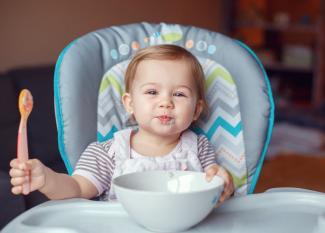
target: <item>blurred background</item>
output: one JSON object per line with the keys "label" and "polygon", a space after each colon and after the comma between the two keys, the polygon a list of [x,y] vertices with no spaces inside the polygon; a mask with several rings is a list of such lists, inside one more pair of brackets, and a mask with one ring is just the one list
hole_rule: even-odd
{"label": "blurred background", "polygon": [[65,171],[57,147],[57,140],[53,102],[53,76],[55,63],[61,51],[69,42],[91,31],[116,25],[145,21],[153,23],[164,22],[191,25],[222,33],[244,42],[253,49],[265,67],[271,83],[276,107],[276,120],[270,145],[256,190],[262,192],[273,187],[298,187],[325,192],[325,113],[325,1],[321,0],[223,0],[206,0],[202,1],[190,0],[166,0],[162,1],[142,0],[72,0],[68,1],[60,0],[53,1],[35,0],[24,1],[12,0],[0,0],[0,154],[2,161],[0,165],[0,211],[11,209],[0,215],[0,228],[14,217],[26,210],[46,200],[44,196],[36,192],[27,197],[15,196],[11,194],[8,174],[9,162],[16,155],[16,141],[19,118],[17,106],[18,92],[23,88],[30,88],[37,102],[31,116],[28,130],[30,154],[34,155],[56,171]]}

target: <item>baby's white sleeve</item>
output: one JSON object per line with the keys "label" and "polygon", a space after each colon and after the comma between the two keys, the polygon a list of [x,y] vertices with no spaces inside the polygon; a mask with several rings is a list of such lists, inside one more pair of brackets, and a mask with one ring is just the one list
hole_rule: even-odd
{"label": "baby's white sleeve", "polygon": [[108,151],[113,141],[110,140],[102,143],[97,142],[91,143],[82,154],[79,159],[76,165],[73,175],[77,174],[78,175],[82,176],[90,181],[96,187],[98,191],[98,195],[100,195],[105,191],[110,190],[111,180],[115,166],[115,164],[113,156],[109,155]]}

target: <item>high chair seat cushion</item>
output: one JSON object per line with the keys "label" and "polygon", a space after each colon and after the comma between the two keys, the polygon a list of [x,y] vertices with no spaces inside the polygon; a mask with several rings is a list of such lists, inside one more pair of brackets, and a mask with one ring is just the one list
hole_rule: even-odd
{"label": "high chair seat cushion", "polygon": [[[167,43],[183,46],[199,58],[202,64],[209,63],[214,64],[216,72],[206,70],[207,74],[214,77],[206,80],[214,80],[219,91],[210,91],[219,100],[215,101],[210,97],[211,105],[219,106],[219,114],[223,119],[214,116],[215,136],[223,132],[219,139],[227,146],[231,145],[232,154],[221,156],[220,163],[230,170],[233,176],[237,176],[236,184],[243,189],[237,189],[238,194],[252,193],[257,180],[270,138],[273,125],[274,106],[270,86],[264,69],[253,52],[243,44],[221,34],[196,27],[179,25],[139,23],[112,27],[92,32],[77,39],[65,48],[58,59],[55,72],[54,88],[56,116],[58,131],[59,149],[70,175],[80,155],[89,143],[108,138],[107,132],[112,132],[112,125],[118,129],[126,126],[127,118],[118,102],[118,98],[108,99],[114,101],[98,103],[98,93],[103,92],[104,86],[109,84],[115,87],[110,90],[116,93],[116,98],[123,93],[123,87],[118,87],[117,83],[111,78],[109,72],[122,72],[131,56],[139,49],[152,45]],[[119,116],[112,120],[113,123],[102,135],[101,129],[97,129],[98,118],[104,116],[97,113],[99,105],[109,107],[112,102],[115,106],[110,114]],[[237,93],[238,99],[237,105],[218,97],[218,94],[229,90],[223,86],[228,81],[220,77],[226,77],[234,84],[232,88]],[[200,125],[200,120],[194,132],[208,134],[211,124],[207,127]],[[224,115],[232,116],[232,120],[224,121]],[[106,121],[108,115],[106,114],[100,121]],[[229,140],[230,132],[232,133],[233,140]],[[102,80],[107,83],[100,86]],[[215,140],[213,134],[209,140]],[[225,103],[230,106],[224,107]],[[122,84],[121,79],[118,83]]]}

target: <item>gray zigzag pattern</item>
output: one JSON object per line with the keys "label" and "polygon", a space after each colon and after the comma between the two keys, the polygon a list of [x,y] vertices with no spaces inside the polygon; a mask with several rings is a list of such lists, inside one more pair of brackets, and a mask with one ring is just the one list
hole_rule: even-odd
{"label": "gray zigzag pattern", "polygon": [[100,108],[104,108],[107,103],[112,101],[113,100],[115,105],[121,105],[121,98],[119,94],[117,90],[114,90],[113,86],[111,84],[106,88],[105,92],[107,93],[102,94],[98,100],[98,104]]}
{"label": "gray zigzag pattern", "polygon": [[[103,126],[107,125],[113,115],[116,115],[116,112],[118,112],[117,108],[114,107],[112,108],[107,112],[106,112],[104,116],[102,116],[98,114],[97,119],[99,123]],[[121,125],[123,125],[121,120],[120,117],[116,117],[116,118],[120,124]]]}
{"label": "gray zigzag pattern", "polygon": [[[121,100],[120,97],[117,97],[112,95],[109,97],[111,97],[109,101],[113,101],[113,106],[116,107],[117,110],[119,110],[119,114],[121,112],[124,112],[125,111],[122,102],[121,104]],[[105,107],[103,107],[103,111],[107,111],[109,109],[105,109]],[[109,98],[108,96],[107,98]]]}
{"label": "gray zigzag pattern", "polygon": [[236,90],[233,90],[228,87],[228,86],[223,84],[223,83],[216,81],[210,86],[207,93],[207,97],[209,100],[213,96],[218,92],[222,92],[225,96],[229,96],[228,97],[233,99],[237,96],[236,94]]}
{"label": "gray zigzag pattern", "polygon": [[212,109],[214,109],[214,111],[211,111],[209,115],[202,115],[199,120],[199,124],[206,124],[206,123],[216,110],[219,107],[223,109],[230,115],[234,117],[240,112],[239,105],[238,103],[236,106],[232,107],[229,105],[224,101],[222,99],[218,97],[214,102],[209,104],[209,108]]}
{"label": "gray zigzag pattern", "polygon": [[246,164],[241,164],[243,165],[239,168],[235,167],[231,162],[226,159],[219,156],[219,158],[217,155],[217,160],[216,158],[217,163],[225,167],[226,168],[238,177],[242,177],[247,175],[247,173],[245,169],[246,168]]}
{"label": "gray zigzag pattern", "polygon": [[221,108],[223,109],[229,114],[235,117],[240,111],[239,104],[237,104],[233,107],[229,105],[222,99],[221,98],[217,98],[214,102],[209,104],[210,108],[213,109]]}
{"label": "gray zigzag pattern", "polygon": [[105,110],[105,107],[109,102],[114,101],[114,103],[118,103],[120,102],[120,98],[117,94],[113,88],[111,84],[110,84],[101,95],[99,99],[98,100],[98,109],[102,109]]}
{"label": "gray zigzag pattern", "polygon": [[237,145],[233,143],[224,136],[222,135],[221,135],[217,137],[218,138],[212,137],[211,141],[215,147],[215,145],[218,145],[218,148],[221,144],[222,145],[228,148],[228,150],[229,150],[236,155],[240,155],[240,153],[243,153],[243,143],[242,139],[238,145]]}
{"label": "gray zigzag pattern", "polygon": [[[103,115],[102,117],[99,113],[97,118],[99,123],[104,126],[105,125],[108,123],[113,115],[118,116],[120,116],[125,115],[125,111],[120,102],[121,102],[120,97],[115,95],[111,93],[111,94],[103,98],[111,99],[110,100],[115,102],[110,109],[106,110],[104,117]],[[121,125],[123,125],[122,122],[121,117],[116,117],[119,121]],[[116,114],[117,113],[119,114]]]}

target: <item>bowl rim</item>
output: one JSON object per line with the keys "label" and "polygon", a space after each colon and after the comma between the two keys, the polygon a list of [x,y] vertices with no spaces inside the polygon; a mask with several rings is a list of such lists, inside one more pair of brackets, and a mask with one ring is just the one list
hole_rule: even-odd
{"label": "bowl rim", "polygon": [[134,192],[139,193],[154,195],[180,195],[188,195],[192,194],[201,193],[213,190],[213,189],[217,189],[222,186],[223,186],[222,190],[220,194],[220,196],[224,188],[225,181],[219,176],[215,176],[216,178],[220,180],[221,183],[220,186],[216,186],[202,190],[192,191],[188,192],[172,193],[174,192],[153,191],[141,190],[129,188],[116,184],[116,181],[119,177],[133,175],[131,174],[138,173],[164,173],[168,172],[185,173],[196,173],[196,174],[200,173],[204,174],[204,172],[192,171],[181,171],[175,170],[177,171],[159,170],[155,170],[151,171],[147,171],[135,172],[124,174],[114,178],[112,182],[113,186],[116,186],[121,189],[126,191],[130,191]]}

